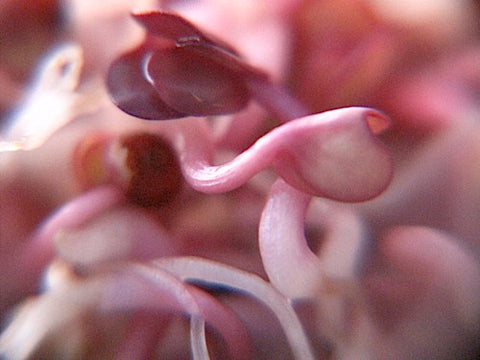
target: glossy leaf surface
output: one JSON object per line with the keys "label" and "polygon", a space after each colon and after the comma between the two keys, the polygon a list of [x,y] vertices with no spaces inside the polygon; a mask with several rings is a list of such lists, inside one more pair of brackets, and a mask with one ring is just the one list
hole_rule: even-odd
{"label": "glossy leaf surface", "polygon": [[249,79],[267,81],[266,75],[243,61],[232,47],[205,35],[192,24],[181,17],[174,14],[158,11],[131,14],[147,31],[147,36],[140,46],[122,55],[111,64],[106,81],[108,91],[114,104],[129,115],[150,120],[161,120],[178,118],[188,116],[213,116],[238,112],[246,106],[252,97],[249,87]]}
{"label": "glossy leaf surface", "polygon": [[117,58],[111,65],[107,77],[106,83],[108,91],[114,104],[127,113],[136,117],[149,120],[159,120],[177,118],[185,116],[185,115],[169,107],[160,97],[156,91],[147,80],[144,74],[143,67],[145,52],[145,48],[138,48]]}
{"label": "glossy leaf surface", "polygon": [[197,52],[190,47],[178,47],[155,52],[148,62],[147,73],[159,95],[169,106],[180,112],[198,116],[217,115],[239,111],[249,102],[250,95],[243,78],[213,57]]}

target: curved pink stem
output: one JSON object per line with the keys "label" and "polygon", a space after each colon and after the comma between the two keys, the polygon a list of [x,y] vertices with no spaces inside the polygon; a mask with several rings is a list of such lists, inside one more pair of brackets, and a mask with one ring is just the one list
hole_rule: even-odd
{"label": "curved pink stem", "polygon": [[207,322],[217,329],[219,333],[223,336],[228,346],[231,355],[233,359],[239,359],[244,360],[251,359],[251,342],[248,334],[245,328],[236,315],[214,297],[203,291],[193,286],[189,286],[187,287],[197,302]]}
{"label": "curved pink stem", "polygon": [[[119,267],[110,272],[94,276],[88,280],[62,284],[48,292],[28,307],[24,308],[22,313],[9,325],[0,338],[0,352],[4,355],[13,355],[17,358],[27,358],[31,356],[47,335],[59,330],[67,323],[74,321],[88,311],[96,311],[100,313],[107,313],[123,311],[185,312],[191,316],[192,324],[199,327],[195,337],[202,337],[203,315],[195,299],[182,281],[164,271],[160,271],[144,265],[131,264],[126,266]],[[192,349],[198,356],[193,359],[208,359],[208,352],[206,346],[201,347],[202,341],[195,340],[196,345],[200,343],[200,347]],[[59,311],[55,316],[44,316],[53,311]],[[29,335],[26,342],[25,333]],[[121,352],[128,351],[122,347]]]}
{"label": "curved pink stem", "polygon": [[346,201],[363,201],[378,195],[390,183],[392,172],[392,162],[388,153],[373,135],[389,126],[389,120],[382,114],[369,108],[347,108],[334,110],[301,118],[280,126],[259,139],[256,143],[227,163],[220,165],[212,165],[210,157],[212,151],[208,147],[208,136],[204,126],[184,123],[179,149],[181,156],[184,176],[191,186],[200,191],[208,193],[216,193],[230,191],[242,185],[253,176],[267,167],[273,167],[286,182],[298,189],[316,196],[321,196]]}
{"label": "curved pink stem", "polygon": [[57,256],[68,262],[69,264],[86,268],[91,268],[109,262],[135,259],[140,260],[150,259],[162,256],[169,256],[176,253],[175,242],[171,235],[150,213],[142,209],[123,206],[117,209],[113,209],[93,219],[78,229],[66,229],[57,236],[55,241]]}
{"label": "curved pink stem", "polygon": [[123,196],[119,190],[109,186],[103,186],[82,194],[57,210],[40,228],[32,239],[33,242],[42,243],[50,243],[52,238],[60,229],[73,228],[77,227],[114,206],[120,204],[123,200]]}
{"label": "curved pink stem", "polygon": [[304,233],[304,225],[305,215],[312,196],[299,191],[291,187],[279,178],[272,187],[269,197],[262,214],[259,227],[259,247],[263,265],[270,281],[281,293],[290,298],[309,297],[313,296],[320,286],[323,276],[321,262],[308,246]]}
{"label": "curved pink stem", "polygon": [[[147,266],[134,263],[128,271],[132,269],[138,279],[135,282],[141,283],[146,281],[147,289],[147,293],[142,295],[142,291],[135,291],[136,284],[132,284],[128,294],[123,294],[119,293],[118,297],[125,297],[124,302],[112,299],[114,303],[122,308],[133,306],[133,308],[142,307],[157,309],[167,309],[186,312],[190,316],[191,332],[191,347],[194,359],[209,359],[205,336],[205,323],[204,316],[195,298],[187,288],[183,282],[166,272]],[[160,297],[151,296],[157,291]],[[125,287],[117,289],[122,292],[125,292]],[[109,307],[109,303],[104,301],[106,306]],[[115,297],[115,292],[109,295]]]}
{"label": "curved pink stem", "polygon": [[115,189],[110,187],[102,187],[83,194],[60,208],[40,227],[27,244],[21,245],[8,256],[2,256],[2,263],[1,268],[3,272],[0,285],[3,290],[0,299],[0,310],[29,293],[33,292],[39,281],[42,271],[55,255],[55,250],[53,239],[56,233],[62,229],[73,228],[80,225],[93,217],[122,202],[124,197]]}
{"label": "curved pink stem", "polygon": [[[184,147],[180,149],[182,170],[186,179],[192,187],[199,191],[207,193],[219,193],[229,191],[241,186],[254,175],[271,164],[274,155],[273,148],[269,148],[262,151],[262,147],[259,148],[258,141],[250,148],[236,157],[231,161],[225,164],[216,166],[212,164],[211,155],[213,151],[207,152],[209,142],[204,130],[199,123],[197,125],[182,128],[182,132]],[[260,150],[263,156],[257,156]]]}
{"label": "curved pink stem", "polygon": [[172,258],[164,258],[157,260],[154,264],[163,269],[183,279],[198,280],[210,283],[224,285],[248,293],[263,303],[274,312],[281,325],[290,344],[295,358],[305,360],[315,358],[301,323],[290,302],[267,282],[255,275],[229,266],[202,258],[190,257],[176,257]]}
{"label": "curved pink stem", "polygon": [[286,183],[282,179],[278,179],[272,187],[262,214],[259,226],[259,246],[263,265],[269,279],[278,290],[289,298],[315,297],[326,280],[329,286],[333,285],[346,291],[357,273],[357,268],[365,241],[362,223],[359,218],[349,210],[333,204],[321,213],[317,212],[315,221],[319,221],[325,229],[322,244],[322,250],[319,256],[313,253],[307,244],[307,240],[305,236],[305,217],[313,196],[297,190]]}
{"label": "curved pink stem", "polygon": [[[165,289],[167,293],[172,294],[181,306],[182,310],[186,312],[194,318],[199,318],[204,319],[215,328],[224,336],[234,359],[248,359],[250,352],[250,343],[246,331],[235,315],[217,300],[208,294],[192,286],[188,286],[178,279],[165,271],[151,266],[139,265],[134,265],[142,278],[150,279],[158,286]],[[194,343],[196,334],[192,334],[192,343]]]}

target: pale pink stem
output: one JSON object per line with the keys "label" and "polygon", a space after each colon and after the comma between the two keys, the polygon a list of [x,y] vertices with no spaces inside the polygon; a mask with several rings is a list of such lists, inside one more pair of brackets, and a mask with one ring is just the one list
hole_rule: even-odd
{"label": "pale pink stem", "polygon": [[313,206],[315,222],[319,222],[324,229],[321,254],[317,257],[308,246],[304,228],[306,214],[312,199],[312,196],[296,190],[279,178],[273,185],[261,217],[259,228],[259,246],[263,264],[270,281],[274,284],[277,289],[289,298],[314,297],[322,285],[330,286],[334,285],[337,290],[348,291],[358,272],[363,248],[366,244],[366,239],[362,222],[352,211],[337,204],[321,204],[322,211]]}
{"label": "pale pink stem", "polygon": [[132,310],[145,309],[175,311],[179,311],[187,313],[190,317],[191,334],[190,334],[192,354],[194,359],[209,359],[208,350],[206,346],[204,317],[196,300],[184,283],[175,277],[164,271],[160,271],[149,266],[140,264],[132,264],[125,274],[127,279],[133,272],[136,276],[132,280],[130,285],[119,286],[116,282],[112,282],[112,289],[106,289],[106,292],[102,299],[100,309],[111,311],[117,308],[123,310]]}
{"label": "pale pink stem", "polygon": [[40,228],[32,238],[32,244],[45,245],[52,245],[51,240],[57,232],[63,229],[71,229],[79,226],[98,215],[119,204],[124,200],[121,192],[116,188],[108,186],[102,186],[94,189],[81,195],[63,206],[54,213]]}
{"label": "pale pink stem", "polygon": [[236,315],[214,297],[203,291],[193,286],[188,286],[189,290],[197,302],[207,322],[217,329],[224,338],[229,348],[231,357],[234,359],[244,360],[251,359],[251,344],[249,336],[245,328]]}
{"label": "pale pink stem", "polygon": [[3,309],[34,290],[38,284],[42,271],[55,255],[55,247],[53,241],[55,234],[61,230],[75,227],[112,207],[117,205],[123,201],[123,197],[116,189],[108,187],[101,187],[82,195],[63,206],[46,221],[33,235],[30,241],[24,245],[21,245],[8,256],[3,256],[1,268],[3,272],[1,282],[2,293],[0,299],[0,309]]}
{"label": "pale pink stem", "polygon": [[377,195],[390,183],[392,168],[391,158],[372,133],[377,133],[389,126],[389,120],[382,114],[369,108],[345,108],[301,118],[278,127],[263,136],[249,148],[230,161],[221,165],[212,165],[211,155],[213,151],[209,146],[209,133],[205,123],[183,122],[179,137],[176,142],[181,158],[182,169],[186,179],[195,190],[210,193],[216,193],[230,191],[240,186],[266,167],[272,166],[282,178],[297,189],[319,196],[323,196],[345,201],[363,201]]}
{"label": "pale pink stem", "polygon": [[[148,212],[138,208],[122,206],[104,213],[77,229],[69,229],[62,231],[55,241],[57,256],[73,265],[88,268],[98,266],[107,262],[136,259],[141,260],[150,259],[162,256],[168,256],[176,253],[176,242],[165,228]],[[98,246],[99,236],[102,237],[102,245]]]}
{"label": "pale pink stem", "polygon": [[[69,282],[53,288],[23,310],[22,316],[15,317],[1,336],[2,354],[15,354],[16,358],[29,359],[48,334],[54,334],[64,328],[65,324],[75,321],[87,311],[93,311],[99,314],[107,314],[123,312],[151,311],[159,314],[180,313],[186,313],[197,319],[201,317],[200,310],[194,298],[186,288],[185,284],[170,274],[158,270],[152,271],[147,265],[128,264],[112,269],[105,268],[105,272],[97,274],[83,281]],[[196,352],[205,355],[196,359],[208,359],[208,354],[205,349]],[[54,316],[44,316],[52,311],[58,311]],[[27,339],[23,334],[28,334]]]}
{"label": "pale pink stem", "polygon": [[156,260],[154,264],[160,268],[174,274],[183,279],[197,280],[209,283],[224,285],[250,294],[258,300],[264,303],[269,309],[273,311],[280,323],[290,344],[295,358],[305,360],[315,358],[301,323],[290,302],[267,282],[257,276],[223,264],[201,258],[191,257],[175,257],[173,258],[164,258]]}
{"label": "pale pink stem", "polygon": [[307,115],[311,113],[301,102],[289,94],[286,89],[262,78],[257,78],[253,77],[248,79],[247,83],[254,99],[262,105],[281,122],[284,123]]}
{"label": "pale pink stem", "polygon": [[279,178],[272,187],[268,200],[261,217],[259,228],[259,246],[263,264],[270,281],[281,293],[290,298],[310,297],[315,295],[321,283],[322,277],[322,270],[320,261],[308,246],[304,233],[304,223],[306,212],[312,196],[299,191],[291,187]]}
{"label": "pale pink stem", "polygon": [[[224,337],[234,359],[248,359],[250,352],[250,342],[245,329],[234,314],[216,299],[207,293],[196,288],[185,284],[165,271],[148,266],[140,265],[136,266],[142,277],[152,281],[158,286],[164,288],[176,298],[183,310],[193,317],[204,319],[215,328]],[[192,334],[192,345],[195,339],[199,334]]]}
{"label": "pale pink stem", "polygon": [[192,187],[199,191],[207,193],[218,193],[232,190],[242,185],[254,175],[271,164],[274,156],[274,149],[271,147],[264,148],[263,143],[258,141],[251,147],[226,164],[216,166],[212,165],[211,155],[214,151],[208,151],[211,143],[209,137],[206,133],[205,125],[197,121],[197,124],[190,123],[183,127],[181,133],[183,137],[182,142],[182,146],[179,150],[181,155],[181,163],[185,177]]}
{"label": "pale pink stem", "polygon": [[[216,147],[224,149],[234,151],[242,150],[251,145],[251,143],[257,139],[265,129],[265,120],[267,116],[264,110],[258,104],[252,103],[246,110],[232,116],[228,119],[218,119],[218,127],[221,129],[216,129],[217,138],[216,139]],[[222,129],[223,125],[226,127]]]}

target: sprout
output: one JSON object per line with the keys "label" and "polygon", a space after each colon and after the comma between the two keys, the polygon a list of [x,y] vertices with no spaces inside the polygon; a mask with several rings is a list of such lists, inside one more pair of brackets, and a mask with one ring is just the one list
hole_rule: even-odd
{"label": "sprout", "polygon": [[144,42],[137,48],[121,56],[111,64],[106,81],[108,90],[113,102],[122,110],[131,115],[145,119],[160,120],[190,116],[205,116],[226,114],[239,111],[247,105],[251,97],[247,82],[249,78],[265,78],[264,74],[243,62],[232,48],[206,36],[193,25],[177,15],[158,11],[133,14],[133,17],[147,29],[147,35]]}
{"label": "sprout", "polygon": [[365,108],[345,108],[300,118],[278,127],[262,137],[248,149],[226,164],[213,166],[209,162],[208,146],[200,123],[194,127],[193,123],[182,124],[183,128],[180,155],[185,179],[195,188],[203,192],[216,193],[235,189],[256,174],[267,167],[273,167],[287,183],[304,192],[317,196],[321,196],[346,201],[364,201],[376,196],[388,186],[392,175],[392,165],[390,156],[385,149],[373,135],[379,133],[389,126],[389,120],[381,112]]}

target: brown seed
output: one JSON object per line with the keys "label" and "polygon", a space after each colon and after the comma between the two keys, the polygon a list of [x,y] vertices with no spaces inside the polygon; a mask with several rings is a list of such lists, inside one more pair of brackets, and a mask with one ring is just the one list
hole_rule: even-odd
{"label": "brown seed", "polygon": [[126,162],[126,166],[132,174],[127,189],[126,194],[128,201],[141,206],[148,207],[162,206],[170,202],[177,196],[181,189],[182,185],[182,179],[181,170],[175,152],[169,143],[163,137],[153,134],[145,133],[126,135],[121,141],[121,146],[127,150]]}

